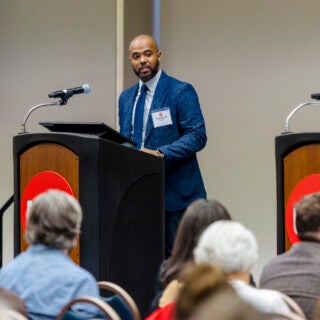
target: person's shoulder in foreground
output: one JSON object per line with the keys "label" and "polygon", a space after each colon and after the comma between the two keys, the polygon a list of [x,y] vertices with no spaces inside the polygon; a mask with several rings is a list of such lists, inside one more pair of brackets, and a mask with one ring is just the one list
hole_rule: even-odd
{"label": "person's shoulder in foreground", "polygon": [[295,212],[295,224],[298,236],[301,241],[292,245],[289,250],[275,257],[264,266],[260,279],[260,286],[263,288],[278,290],[288,295],[298,303],[306,315],[308,319],[311,318],[319,297],[320,275],[319,267],[320,265],[320,193],[316,192],[305,196],[298,201],[294,206]]}

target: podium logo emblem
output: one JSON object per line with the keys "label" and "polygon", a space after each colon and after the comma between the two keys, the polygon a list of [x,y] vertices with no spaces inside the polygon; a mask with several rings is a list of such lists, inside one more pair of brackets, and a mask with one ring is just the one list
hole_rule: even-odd
{"label": "podium logo emblem", "polygon": [[26,216],[27,210],[32,204],[32,200],[38,195],[50,189],[57,189],[68,193],[73,196],[74,196],[73,190],[67,180],[61,175],[55,172],[51,171],[42,171],[32,177],[27,184],[22,196],[20,206],[20,222],[24,231],[26,231],[26,224],[27,218]]}
{"label": "podium logo emblem", "polygon": [[308,176],[307,176],[302,179],[296,184],[291,193],[289,197],[286,205],[285,218],[285,222],[287,234],[291,244],[298,242],[300,242],[300,238],[297,234],[295,223],[295,214],[294,205],[299,201],[305,196],[316,192],[320,192],[320,174],[313,174]]}

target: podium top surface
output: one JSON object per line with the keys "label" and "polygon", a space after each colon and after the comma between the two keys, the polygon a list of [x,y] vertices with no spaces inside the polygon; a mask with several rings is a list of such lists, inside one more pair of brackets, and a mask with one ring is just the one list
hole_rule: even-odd
{"label": "podium top surface", "polygon": [[130,139],[124,136],[104,123],[102,122],[40,122],[38,123],[52,132],[78,133],[85,134],[94,135],[106,140],[121,144],[124,144],[129,146],[133,146],[137,145]]}
{"label": "podium top surface", "polygon": [[320,142],[320,132],[303,132],[293,133],[289,132],[291,133],[285,133],[281,135],[279,135],[275,137],[275,141],[276,155],[281,157],[284,156],[295,149],[301,147],[305,145],[315,144],[319,144]]}

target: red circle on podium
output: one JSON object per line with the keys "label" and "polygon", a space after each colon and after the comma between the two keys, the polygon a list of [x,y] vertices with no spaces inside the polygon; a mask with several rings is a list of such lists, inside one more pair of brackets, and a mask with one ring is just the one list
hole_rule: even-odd
{"label": "red circle on podium", "polygon": [[300,242],[300,238],[297,234],[295,226],[295,218],[294,205],[305,196],[320,191],[320,174],[313,174],[306,177],[299,181],[293,189],[287,201],[285,219],[287,233],[291,244],[298,242]]}
{"label": "red circle on podium", "polygon": [[20,221],[24,231],[26,230],[26,214],[28,206],[29,206],[34,198],[41,193],[45,192],[49,189],[56,189],[64,191],[73,196],[74,196],[73,190],[68,182],[64,177],[57,173],[52,171],[42,171],[31,178],[28,183],[23,193],[21,201],[20,210]]}

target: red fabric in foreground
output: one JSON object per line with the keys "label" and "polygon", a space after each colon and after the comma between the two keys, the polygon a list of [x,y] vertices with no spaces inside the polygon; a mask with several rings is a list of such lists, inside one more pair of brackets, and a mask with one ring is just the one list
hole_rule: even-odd
{"label": "red fabric in foreground", "polygon": [[173,303],[170,303],[161,308],[156,309],[155,311],[145,318],[145,320],[175,320],[174,310],[175,304],[175,302],[171,302]]}

